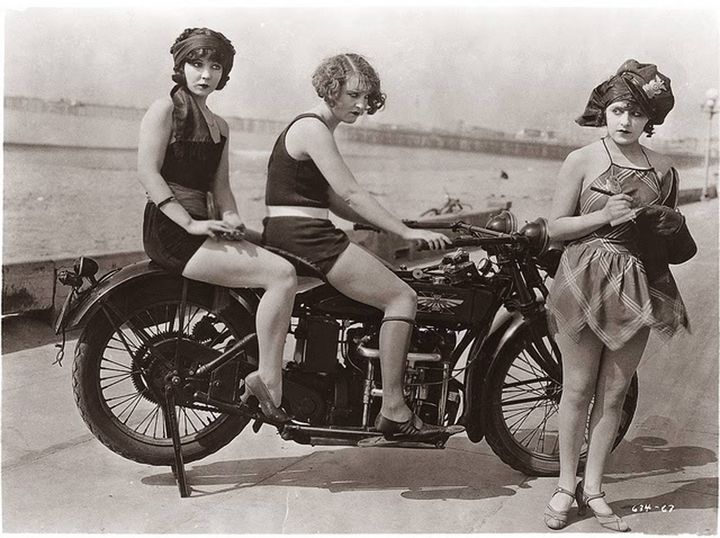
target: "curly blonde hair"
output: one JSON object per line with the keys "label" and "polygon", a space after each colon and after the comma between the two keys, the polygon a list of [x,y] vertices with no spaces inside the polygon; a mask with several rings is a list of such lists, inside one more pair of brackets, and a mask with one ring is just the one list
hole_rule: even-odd
{"label": "curly blonde hair", "polygon": [[318,95],[332,107],[335,103],[348,79],[353,75],[357,76],[362,87],[368,89],[368,102],[366,112],[370,115],[383,108],[387,96],[380,90],[380,80],[375,70],[364,57],[354,53],[344,53],[325,59],[316,69],[312,77],[312,83]]}

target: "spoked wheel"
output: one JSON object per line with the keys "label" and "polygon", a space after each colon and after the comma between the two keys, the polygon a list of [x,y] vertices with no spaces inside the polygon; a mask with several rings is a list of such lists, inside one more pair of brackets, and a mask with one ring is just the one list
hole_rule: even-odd
{"label": "spoked wheel", "polygon": [[[488,420],[487,441],[495,453],[507,464],[513,468],[532,476],[558,476],[559,470],[558,411],[562,387],[558,374],[561,370],[559,351],[546,335],[542,339],[546,358],[551,361],[550,368],[543,366],[538,343],[533,343],[524,333],[516,338],[493,363],[487,379],[486,390]],[[618,445],[628,430],[636,409],[638,394],[638,382],[636,374],[632,380],[624,402],[619,430],[613,446]],[[580,468],[584,467],[587,448],[587,429],[581,453]]]}
{"label": "spoked wheel", "polygon": [[[130,290],[110,298],[105,307],[90,319],[78,342],[73,371],[73,387],[77,405],[83,418],[95,436],[113,451],[129,459],[152,465],[171,465],[173,461],[172,441],[166,427],[162,410],[164,388],[175,367],[176,352],[180,358],[182,373],[208,362],[255,329],[253,321],[248,312],[233,302],[219,310],[213,308],[212,287],[196,283],[189,284],[185,304],[181,306],[181,279]],[[241,432],[248,422],[246,418],[224,414],[197,402],[175,406],[184,461],[188,462],[200,459],[222,448]],[[240,379],[254,369],[257,362],[256,346],[249,345],[240,364]],[[229,394],[240,394],[242,382],[235,377],[234,368],[231,377],[225,376],[221,382],[238,385],[229,388]],[[186,394],[198,390],[208,392],[209,382],[205,380],[187,385]]]}

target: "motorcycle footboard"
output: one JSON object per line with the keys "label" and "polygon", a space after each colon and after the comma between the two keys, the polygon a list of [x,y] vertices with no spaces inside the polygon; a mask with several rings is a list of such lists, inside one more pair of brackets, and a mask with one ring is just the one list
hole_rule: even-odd
{"label": "motorcycle footboard", "polygon": [[285,440],[291,440],[300,444],[315,445],[333,445],[367,447],[424,448],[444,448],[445,443],[451,435],[465,431],[463,426],[450,426],[444,432],[421,439],[415,437],[386,439],[380,431],[359,429],[326,428],[292,423],[284,426],[281,435]]}
{"label": "motorcycle footboard", "polygon": [[360,441],[369,438],[377,437],[381,435],[379,432],[362,429],[319,427],[296,423],[288,423],[283,429],[281,435],[284,440],[290,440],[300,444],[315,446],[320,445],[351,446],[357,446]]}
{"label": "motorcycle footboard", "polygon": [[454,425],[448,427],[441,433],[421,438],[413,437],[396,437],[388,439],[381,435],[371,438],[367,438],[358,442],[358,446],[364,448],[370,448],[374,447],[383,448],[387,448],[440,449],[444,448],[447,441],[452,435],[465,431],[464,426]]}

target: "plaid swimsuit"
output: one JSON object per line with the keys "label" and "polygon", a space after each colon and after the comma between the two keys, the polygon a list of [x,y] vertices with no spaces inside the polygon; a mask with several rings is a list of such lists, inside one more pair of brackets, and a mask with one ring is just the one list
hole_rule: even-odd
{"label": "plaid swimsuit", "polygon": [[[610,350],[618,350],[642,327],[651,326],[664,338],[670,338],[680,326],[689,327],[686,310],[676,284],[669,270],[663,279],[650,283],[638,254],[637,231],[633,220],[613,227],[608,224],[585,236],[569,242],[566,246],[548,298],[547,306],[549,327],[552,333],[561,332],[576,340],[585,326],[589,327]],[[592,182],[581,194],[576,215],[586,214],[602,209],[608,196],[589,190],[590,185],[608,190],[614,185],[633,198],[637,206],[661,202],[661,180],[648,160],[648,168],[643,169],[621,166],[614,163],[608,150],[609,168]]]}

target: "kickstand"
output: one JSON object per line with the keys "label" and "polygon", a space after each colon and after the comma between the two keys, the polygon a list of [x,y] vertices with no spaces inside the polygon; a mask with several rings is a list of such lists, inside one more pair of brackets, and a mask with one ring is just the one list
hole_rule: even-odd
{"label": "kickstand", "polygon": [[174,463],[171,467],[172,471],[177,483],[181,497],[190,497],[190,490],[187,483],[182,452],[178,427],[177,417],[175,411],[175,400],[172,386],[167,386],[165,390],[165,401],[162,410],[164,416],[166,428],[172,439],[174,455]]}

